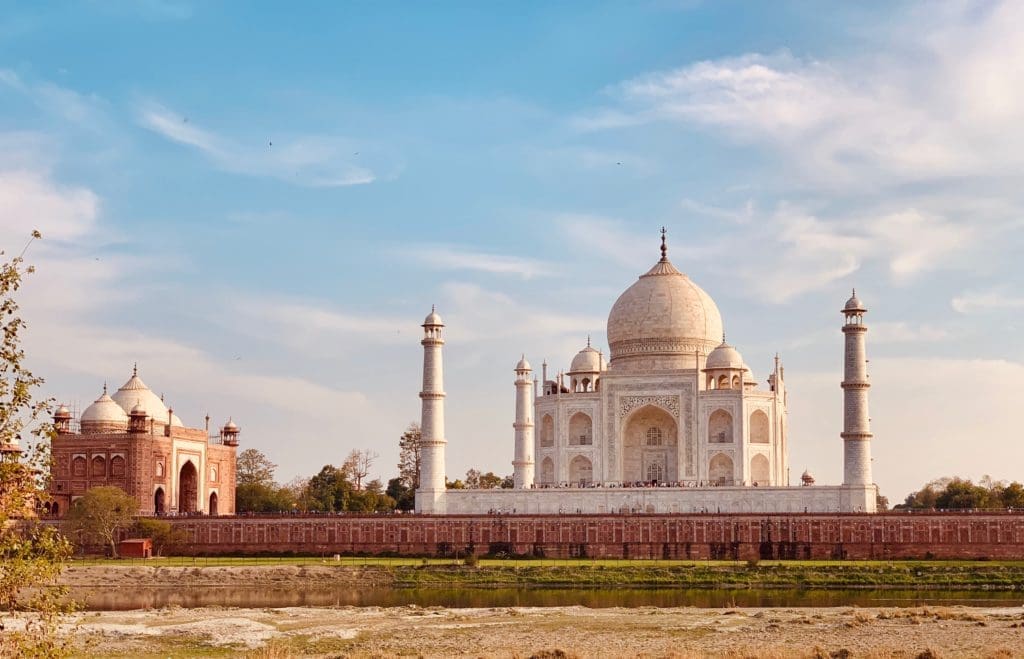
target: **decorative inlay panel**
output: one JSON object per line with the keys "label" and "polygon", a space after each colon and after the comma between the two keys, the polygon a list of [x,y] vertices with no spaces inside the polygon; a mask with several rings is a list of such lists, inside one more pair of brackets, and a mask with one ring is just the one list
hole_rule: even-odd
{"label": "decorative inlay panel", "polygon": [[675,419],[679,420],[679,396],[673,395],[658,395],[654,396],[626,396],[619,399],[619,414],[620,418],[627,416],[634,409],[647,405],[655,405],[670,412]]}

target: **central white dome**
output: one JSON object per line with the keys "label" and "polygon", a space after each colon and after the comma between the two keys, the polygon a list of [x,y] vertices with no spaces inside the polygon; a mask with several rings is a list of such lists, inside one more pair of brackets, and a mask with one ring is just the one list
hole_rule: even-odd
{"label": "central white dome", "polygon": [[708,294],[672,265],[664,254],[664,246],[662,259],[619,297],[609,314],[607,332],[611,355],[611,370],[638,370],[694,368],[698,365],[694,354],[707,355],[720,343],[723,332],[723,323],[717,306]]}
{"label": "central white dome", "polygon": [[[168,409],[162,400],[142,380],[133,369],[132,377],[113,394],[112,399],[126,412],[130,411],[135,405],[140,404],[147,414],[151,418],[157,423],[168,424]],[[184,426],[177,415],[171,415],[170,424],[177,427]]]}

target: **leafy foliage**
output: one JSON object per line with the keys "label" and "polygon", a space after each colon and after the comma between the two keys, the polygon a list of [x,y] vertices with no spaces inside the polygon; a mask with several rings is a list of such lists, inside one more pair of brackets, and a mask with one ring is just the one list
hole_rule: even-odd
{"label": "leafy foliage", "polygon": [[184,542],[187,536],[183,529],[177,528],[169,522],[164,520],[147,518],[140,518],[135,523],[132,533],[138,537],[151,539],[153,543],[153,551],[156,556],[162,556],[165,549],[169,549]]}
{"label": "leafy foliage", "polygon": [[292,511],[297,498],[292,488],[279,486],[274,479],[275,472],[277,465],[272,462],[261,452],[252,447],[239,453],[236,464],[236,488],[235,499],[236,511],[240,513],[267,513]]}
{"label": "leafy foliage", "polygon": [[938,479],[930,482],[921,489],[908,495],[903,503],[895,506],[895,510],[930,510],[1005,509],[1024,510],[1024,485],[1015,481],[1008,484],[1001,481],[994,481],[986,475],[977,485],[971,481],[955,477]]}
{"label": "leafy foliage", "polygon": [[406,488],[413,491],[419,487],[419,482],[421,463],[421,454],[420,450],[421,430],[419,424],[414,422],[409,425],[399,439],[399,459],[398,466],[400,483]]}
{"label": "leafy foliage", "polygon": [[70,507],[66,518],[67,528],[79,537],[81,542],[93,544],[105,544],[109,546],[111,556],[118,557],[117,544],[121,530],[131,527],[138,513],[139,504],[137,500],[120,488],[113,486],[92,487]]}
{"label": "leafy foliage", "polygon": [[[25,629],[0,633],[0,656],[54,657],[68,655],[68,647],[55,636],[58,614],[71,608],[66,599],[66,589],[57,585],[57,579],[72,550],[70,543],[54,528],[38,524],[33,511],[46,500],[45,478],[49,465],[48,441],[53,430],[46,421],[51,402],[45,399],[33,401],[33,392],[43,381],[24,367],[24,353],[20,345],[20,334],[27,326],[19,315],[15,295],[22,283],[22,276],[34,270],[24,266],[21,256],[0,265],[0,445],[8,450],[0,458],[0,628],[4,627],[4,619],[18,609],[28,610]],[[20,456],[16,451],[30,437],[34,444]],[[38,231],[33,231],[32,240],[42,238]]]}

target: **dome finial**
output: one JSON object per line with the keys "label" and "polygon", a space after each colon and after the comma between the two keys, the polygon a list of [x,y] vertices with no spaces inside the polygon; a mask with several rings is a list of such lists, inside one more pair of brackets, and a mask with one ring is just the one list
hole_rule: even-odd
{"label": "dome finial", "polygon": [[105,381],[103,385],[103,393],[105,396],[108,392],[107,382]]}
{"label": "dome finial", "polygon": [[666,234],[667,232],[664,226],[661,229],[661,262],[667,262],[667,253]]}
{"label": "dome finial", "polygon": [[137,376],[137,362],[134,362],[133,365],[133,376]]}
{"label": "dome finial", "polygon": [[591,337],[588,333],[587,340],[587,347],[590,348],[591,346]]}
{"label": "dome finial", "polygon": [[726,334],[723,328],[722,339],[722,343],[723,345],[726,344]]}

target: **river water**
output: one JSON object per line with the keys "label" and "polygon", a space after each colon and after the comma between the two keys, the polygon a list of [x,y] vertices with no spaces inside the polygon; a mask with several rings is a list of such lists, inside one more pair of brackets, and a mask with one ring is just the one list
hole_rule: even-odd
{"label": "river water", "polygon": [[177,606],[188,608],[216,606],[254,608],[355,606],[359,607],[376,606],[384,607],[407,606],[462,608],[582,606],[592,608],[625,607],[687,607],[714,608],[737,607],[834,607],[838,606],[891,607],[954,605],[994,607],[1024,606],[1024,592],[980,591],[848,590],[815,590],[781,589],[776,590],[645,588],[505,588],[437,589],[371,588],[359,590],[327,586],[292,589],[232,586],[183,588],[153,587],[73,590],[71,596],[90,610],[128,610]]}

